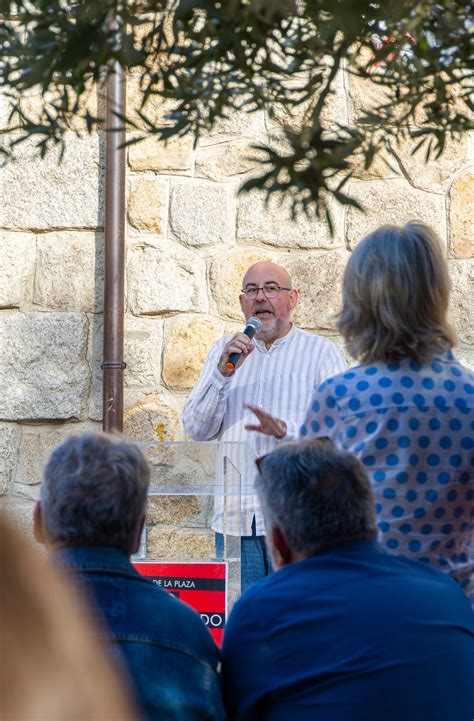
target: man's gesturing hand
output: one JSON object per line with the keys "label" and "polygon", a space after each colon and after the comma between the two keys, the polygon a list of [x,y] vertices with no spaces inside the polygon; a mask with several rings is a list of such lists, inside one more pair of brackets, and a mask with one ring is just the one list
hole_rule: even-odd
{"label": "man's gesturing hand", "polygon": [[259,425],[246,425],[244,429],[251,431],[255,431],[269,435],[279,439],[283,438],[286,434],[287,426],[285,422],[273,416],[257,406],[246,404],[243,406],[252,411],[257,417],[260,423]]}
{"label": "man's gesturing hand", "polygon": [[255,346],[251,343],[249,337],[243,333],[237,333],[225,346],[218,363],[218,368],[222,375],[226,377],[231,377],[235,371],[234,367],[230,369],[226,367],[226,363],[232,353],[238,353],[242,355],[235,368],[239,368],[249,354],[253,351]]}

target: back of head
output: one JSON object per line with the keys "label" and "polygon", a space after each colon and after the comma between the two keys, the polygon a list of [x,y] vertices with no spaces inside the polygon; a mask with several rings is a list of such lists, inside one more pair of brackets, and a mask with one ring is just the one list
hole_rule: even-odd
{"label": "back of head", "polygon": [[279,527],[292,551],[305,557],[315,554],[326,548],[346,542],[376,537],[375,515],[372,494],[368,477],[361,463],[352,455],[337,449],[330,441],[323,439],[311,439],[281,446],[264,457],[256,483],[256,488],[261,500],[267,526]]}
{"label": "back of head", "polygon": [[0,666],[0,719],[14,721],[83,721],[87,719],[95,721],[130,721],[135,717],[125,693],[127,679],[116,676],[96,638],[87,616],[68,579],[61,576],[59,571],[45,563],[36,550],[0,515],[0,631],[2,662]]}
{"label": "back of head", "polygon": [[149,484],[149,466],[138,447],[120,436],[100,433],[92,433],[79,436],[70,436],[53,451],[46,466],[41,491],[42,522],[49,541],[68,546],[112,546],[130,553],[141,521],[144,515]]}
{"label": "back of head", "polygon": [[448,271],[439,240],[430,227],[418,222],[412,222],[402,227],[382,226],[362,240],[353,252],[345,271],[343,286],[343,305],[337,325],[352,356],[363,362],[396,362],[404,358],[410,358],[422,364],[438,352],[443,352],[455,343],[455,335],[446,318],[449,300],[450,286]]}

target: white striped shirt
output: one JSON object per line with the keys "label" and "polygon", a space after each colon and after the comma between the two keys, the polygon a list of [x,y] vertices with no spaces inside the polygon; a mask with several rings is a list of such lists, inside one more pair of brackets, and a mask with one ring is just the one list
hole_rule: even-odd
{"label": "white striped shirt", "polygon": [[[278,444],[298,437],[299,430],[313,392],[324,379],[346,370],[346,364],[339,350],[331,341],[293,326],[289,333],[276,341],[267,349],[263,341],[254,340],[255,349],[231,378],[225,378],[217,368],[223,349],[231,335],[219,339],[210,350],[199,379],[183,408],[182,420],[187,433],[196,441],[219,440],[229,442],[248,442],[251,452],[243,453],[240,448],[240,456],[235,463],[240,473],[244,493],[241,498],[240,514],[237,500],[227,503],[226,533],[233,535],[251,535],[252,520],[255,515],[257,535],[265,535],[264,525],[257,497],[244,492],[253,484],[255,471],[253,462],[256,457],[266,454]],[[243,406],[248,403],[260,407],[287,423],[287,435],[279,441],[271,436],[245,430],[244,425],[257,422],[253,414]],[[216,495],[212,528],[223,533],[223,498]],[[219,464],[217,482],[222,481]],[[240,534],[237,526],[240,515]]]}

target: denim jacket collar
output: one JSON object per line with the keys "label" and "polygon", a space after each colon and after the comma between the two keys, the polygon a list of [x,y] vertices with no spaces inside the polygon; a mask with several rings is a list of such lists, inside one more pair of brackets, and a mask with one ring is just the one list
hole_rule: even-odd
{"label": "denim jacket collar", "polygon": [[119,548],[101,546],[96,547],[82,546],[75,546],[73,547],[65,547],[57,549],[53,555],[53,559],[56,563],[64,568],[72,570],[76,569],[86,571],[113,571],[117,573],[130,574],[135,576],[139,575],[132,565],[127,554]]}

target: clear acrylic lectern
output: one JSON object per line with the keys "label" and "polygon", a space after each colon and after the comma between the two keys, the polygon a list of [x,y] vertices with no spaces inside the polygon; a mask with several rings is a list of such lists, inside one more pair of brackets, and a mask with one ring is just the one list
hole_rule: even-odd
{"label": "clear acrylic lectern", "polygon": [[[241,591],[240,545],[241,525],[240,513],[242,493],[254,493],[253,489],[244,487],[241,476],[248,477],[248,467],[253,465],[253,452],[247,443],[227,442],[141,442],[140,447],[150,464],[151,476],[147,522],[139,553],[133,560],[184,563],[224,562],[227,568],[226,579],[226,607],[229,612]],[[216,547],[214,531],[221,531],[223,543]]]}

